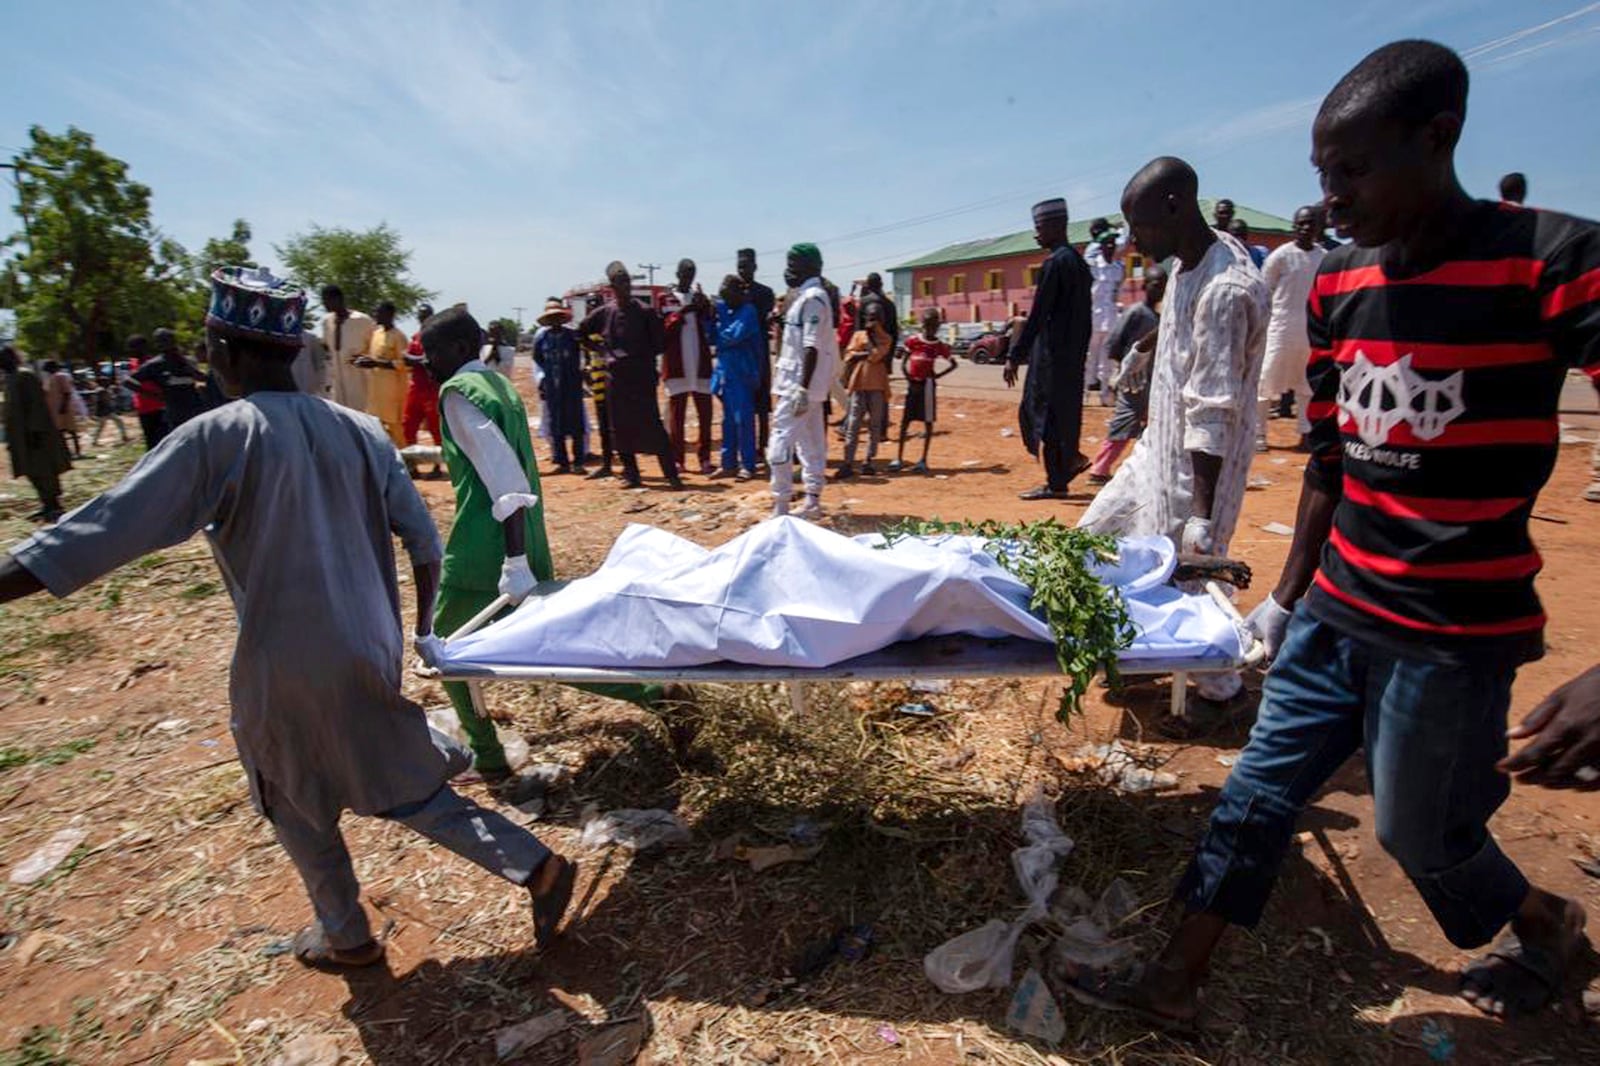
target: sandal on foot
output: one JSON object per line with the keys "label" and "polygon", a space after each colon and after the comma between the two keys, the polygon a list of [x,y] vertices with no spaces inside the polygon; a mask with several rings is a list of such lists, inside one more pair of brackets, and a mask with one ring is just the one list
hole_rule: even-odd
{"label": "sandal on foot", "polygon": [[547,949],[557,937],[560,924],[573,895],[577,870],[576,862],[551,854],[545,862],[557,862],[562,865],[552,885],[542,894],[535,893],[530,886],[530,892],[534,921],[536,946],[541,950]]}
{"label": "sandal on foot", "polygon": [[315,922],[297,932],[292,942],[292,953],[296,960],[307,967],[328,971],[371,966],[382,961],[385,956],[385,949],[382,943],[374,939],[352,948],[336,948],[329,944],[320,922]]}
{"label": "sandal on foot", "polygon": [[[1486,955],[1469,963],[1460,976],[1460,996],[1490,1017],[1502,1014],[1479,1001],[1493,997],[1502,1005],[1504,1014],[1531,1014],[1543,1008],[1558,995],[1566,975],[1570,958],[1563,958],[1546,948],[1522,940],[1508,929],[1494,944]],[[1576,927],[1581,940],[1581,920]]]}
{"label": "sandal on foot", "polygon": [[1141,987],[1146,968],[1144,963],[1135,961],[1118,966],[1097,968],[1085,966],[1063,982],[1066,991],[1081,1003],[1107,1011],[1129,1013],[1145,1023],[1174,1035],[1191,1037],[1199,1034],[1197,1018],[1177,1016],[1158,1010],[1150,1004]]}

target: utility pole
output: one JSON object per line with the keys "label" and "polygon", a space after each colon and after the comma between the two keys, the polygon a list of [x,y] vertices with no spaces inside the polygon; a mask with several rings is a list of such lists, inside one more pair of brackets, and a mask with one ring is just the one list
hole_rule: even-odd
{"label": "utility pole", "polygon": [[523,306],[514,306],[513,309],[516,313],[516,319],[519,331],[520,333],[522,326],[522,313],[527,309]]}
{"label": "utility pole", "polygon": [[647,284],[653,288],[654,284],[654,273],[661,268],[661,264],[645,263],[643,264],[637,264],[638,268],[647,272],[648,277]]}

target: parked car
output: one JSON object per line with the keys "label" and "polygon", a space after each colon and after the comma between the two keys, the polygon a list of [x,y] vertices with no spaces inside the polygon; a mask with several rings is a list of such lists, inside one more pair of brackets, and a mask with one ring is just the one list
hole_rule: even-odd
{"label": "parked car", "polygon": [[967,348],[966,357],[974,363],[985,364],[996,364],[1004,362],[1009,346],[1009,332],[1002,330],[991,330],[983,333],[971,341]]}

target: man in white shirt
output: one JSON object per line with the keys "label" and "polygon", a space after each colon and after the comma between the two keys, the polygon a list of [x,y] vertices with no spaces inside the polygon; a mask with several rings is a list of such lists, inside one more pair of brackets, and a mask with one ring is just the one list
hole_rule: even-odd
{"label": "man in white shirt", "polygon": [[1120,313],[1118,298],[1125,276],[1125,264],[1119,256],[1126,242],[1125,232],[1111,229],[1105,219],[1098,219],[1095,226],[1099,231],[1090,242],[1084,257],[1091,275],[1091,310],[1092,332],[1085,377],[1086,387],[1100,389],[1102,406],[1111,406],[1114,401],[1114,391],[1110,385],[1112,366],[1106,351],[1106,343],[1110,333],[1116,326]]}
{"label": "man in white shirt", "polygon": [[1314,207],[1304,206],[1296,210],[1293,221],[1295,240],[1272,251],[1263,265],[1263,277],[1269,292],[1271,308],[1258,400],[1257,452],[1267,451],[1266,426],[1272,404],[1286,391],[1294,394],[1302,446],[1310,427],[1305,408],[1311,396],[1306,374],[1310,351],[1307,329],[1307,300],[1317,272],[1327,252],[1318,242],[1320,216]]}
{"label": "man in white shirt", "polygon": [[[1180,545],[1182,553],[1224,555],[1242,507],[1254,440],[1254,407],[1249,401],[1257,392],[1267,321],[1266,290],[1243,244],[1207,225],[1196,199],[1197,176],[1182,160],[1163,156],[1134,175],[1123,195],[1123,208],[1141,252],[1152,261],[1179,260],[1167,287],[1152,371],[1147,428],[1127,460],[1086,511],[1078,526],[1117,536],[1164,535]],[[1196,679],[1201,697],[1218,703],[1233,698],[1242,686],[1237,673]]]}
{"label": "man in white shirt", "polygon": [[788,514],[793,485],[793,461],[800,459],[806,496],[801,516],[812,519],[821,515],[820,498],[825,481],[826,437],[823,404],[838,365],[838,343],[835,331],[831,300],[821,280],[822,256],[815,244],[799,243],[789,249],[784,279],[790,287],[779,355],[773,378],[774,407],[767,450],[775,516]]}
{"label": "man in white shirt", "polygon": [[329,372],[325,379],[327,391],[325,397],[354,410],[366,412],[368,375],[355,364],[356,359],[365,357],[376,324],[368,315],[348,308],[342,289],[335,284],[323,286],[321,297],[325,313],[321,322],[322,342],[329,359]]}

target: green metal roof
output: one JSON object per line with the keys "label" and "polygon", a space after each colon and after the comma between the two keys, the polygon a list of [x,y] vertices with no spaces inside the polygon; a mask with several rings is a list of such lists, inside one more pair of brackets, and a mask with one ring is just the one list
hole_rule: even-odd
{"label": "green metal roof", "polygon": [[[888,268],[891,272],[945,265],[1041,252],[1031,229],[1003,236],[953,244],[927,254]],[[1235,216],[1245,222],[1253,233],[1288,234],[1293,232],[1291,220],[1235,203]],[[1067,240],[1074,245],[1086,244],[1089,239],[1090,218],[1069,223]],[[1199,202],[1203,214],[1210,218],[1214,201],[1202,198]],[[1122,225],[1123,215],[1117,213],[1104,216],[1114,226]]]}

